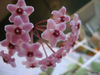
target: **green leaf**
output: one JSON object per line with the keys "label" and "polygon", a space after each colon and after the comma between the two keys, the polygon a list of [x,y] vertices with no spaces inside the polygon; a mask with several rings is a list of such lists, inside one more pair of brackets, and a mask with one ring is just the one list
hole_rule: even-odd
{"label": "green leaf", "polygon": [[82,64],[84,64],[83,58],[81,57],[77,60]]}
{"label": "green leaf", "polygon": [[100,62],[92,62],[91,65],[92,71],[95,72],[100,72]]}
{"label": "green leaf", "polygon": [[70,64],[68,67],[68,71],[76,71],[74,70],[78,69],[78,65],[76,64]]}
{"label": "green leaf", "polygon": [[63,75],[72,75],[72,72],[67,72]]}
{"label": "green leaf", "polygon": [[82,68],[78,69],[75,73],[75,75],[88,75],[88,70],[84,68]]}
{"label": "green leaf", "polygon": [[45,72],[43,72],[38,75],[47,75],[47,73]]}
{"label": "green leaf", "polygon": [[54,69],[52,68],[48,68],[46,72],[48,75],[51,75]]}

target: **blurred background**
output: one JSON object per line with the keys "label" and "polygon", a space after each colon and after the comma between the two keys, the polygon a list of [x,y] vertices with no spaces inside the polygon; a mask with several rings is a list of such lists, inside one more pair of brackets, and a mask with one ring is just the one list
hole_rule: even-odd
{"label": "blurred background", "polygon": [[[27,73],[23,75],[28,75],[26,74],[34,75],[100,75],[100,0],[25,0],[27,4],[28,5],[33,6],[35,8],[35,12],[30,16],[30,21],[35,24],[36,23],[39,21],[46,19],[47,19],[52,16],[51,13],[51,11],[55,9],[57,10],[64,6],[67,8],[67,13],[65,14],[70,14],[68,15],[73,16],[74,13],[78,13],[80,18],[82,21],[82,23],[80,31],[80,37],[75,46],[72,50],[67,56],[63,58],[61,63],[56,65],[58,66],[57,67],[53,69],[49,69],[45,72],[40,71],[39,69],[27,71],[26,69],[20,68],[23,70],[19,72],[21,73],[11,72],[9,74],[11,75],[14,75],[12,74],[16,73],[16,75],[21,75],[24,71]],[[5,35],[4,26],[11,23],[8,20],[8,19],[11,14],[8,12],[6,8],[7,4],[13,4],[17,2],[17,0],[0,0],[0,41],[4,39],[5,39]],[[5,67],[3,65],[5,64],[1,63],[0,68],[0,73],[1,73],[0,75],[8,75],[8,74],[8,73],[2,73],[4,72],[1,68],[2,67],[7,70],[8,70],[7,65]],[[12,70],[11,68],[12,71],[19,71],[17,67],[16,69]],[[1,46],[0,50],[2,48]],[[34,74],[31,73],[35,72],[34,73]],[[20,61],[19,59],[18,61]]]}

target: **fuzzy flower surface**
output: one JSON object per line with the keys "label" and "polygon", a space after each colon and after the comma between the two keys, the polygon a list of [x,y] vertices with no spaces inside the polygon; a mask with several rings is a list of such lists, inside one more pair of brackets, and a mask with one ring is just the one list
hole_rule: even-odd
{"label": "fuzzy flower surface", "polygon": [[26,61],[22,63],[27,66],[25,67],[27,68],[34,68],[39,67],[38,61],[36,60],[32,60],[34,61],[29,62],[31,61]]}
{"label": "fuzzy flower surface", "polygon": [[43,37],[41,38],[48,40],[50,42],[51,46],[56,46],[56,43],[60,40],[65,40],[66,38],[65,34],[62,32],[66,29],[66,25],[64,23],[56,24],[54,20],[50,19],[47,21],[47,29],[43,32],[41,36]]}
{"label": "fuzzy flower surface", "polygon": [[16,16],[20,16],[22,18],[23,22],[26,22],[24,23],[29,22],[29,18],[28,18],[30,14],[32,14],[33,11],[34,13],[34,8],[31,6],[26,6],[26,4],[24,0],[18,0],[17,4],[8,4],[7,8],[9,12],[11,12],[12,15],[11,15],[9,19],[11,21],[9,22],[14,22],[14,19]]}
{"label": "fuzzy flower surface", "polygon": [[66,23],[70,21],[70,17],[67,15],[66,14],[66,8],[63,6],[60,10],[56,11],[58,10],[51,11],[53,12],[50,14],[53,14],[53,18],[56,22],[57,23],[62,23],[62,22]]}
{"label": "fuzzy flower surface", "polygon": [[11,43],[7,40],[3,40],[1,43],[1,45],[8,48],[8,53],[11,57],[12,56],[16,53],[15,52],[19,50],[19,47]]}
{"label": "fuzzy flower surface", "polygon": [[77,32],[79,29],[81,24],[81,20],[80,22],[78,14],[74,14],[73,20],[70,22],[70,24],[72,27],[72,32]]}
{"label": "fuzzy flower surface", "polygon": [[7,41],[8,39],[11,43],[15,44],[18,43],[19,40],[23,40],[24,42],[28,42],[30,40],[29,31],[33,28],[33,24],[31,23],[23,23],[22,18],[21,20],[20,16],[16,16],[14,20],[14,25],[6,25],[5,28],[6,33],[7,31],[6,35]]}
{"label": "fuzzy flower surface", "polygon": [[42,53],[39,51],[40,45],[39,43],[30,44],[28,43],[23,43],[22,46],[23,49],[20,51],[19,56],[25,56],[26,57],[28,61],[33,61],[37,56],[37,58],[41,58],[42,57]]}
{"label": "fuzzy flower surface", "polygon": [[12,57],[8,54],[4,53],[4,51],[1,51],[0,54],[0,56],[2,56],[3,61],[8,64],[9,64],[13,67],[16,67],[15,60],[14,58],[10,58]]}
{"label": "fuzzy flower surface", "polygon": [[56,61],[53,57],[49,56],[48,58],[44,59],[38,63],[43,66],[40,67],[44,70],[48,68],[49,67],[53,68],[54,67],[56,66]]}
{"label": "fuzzy flower surface", "polygon": [[64,48],[60,48],[54,55],[54,57],[57,63],[58,61],[58,64],[61,60],[66,54],[65,50],[64,52],[65,49]]}

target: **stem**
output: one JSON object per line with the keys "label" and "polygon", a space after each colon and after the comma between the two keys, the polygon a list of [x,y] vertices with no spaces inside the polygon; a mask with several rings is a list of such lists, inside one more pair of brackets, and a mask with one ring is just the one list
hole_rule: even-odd
{"label": "stem", "polygon": [[45,43],[50,49],[53,53],[57,53],[48,45],[49,44],[45,42]]}
{"label": "stem", "polygon": [[44,31],[46,29],[39,28],[41,27],[36,27],[36,29],[40,31]]}
{"label": "stem", "polygon": [[[34,31],[35,33],[35,30],[37,35],[35,35],[39,38],[40,42],[41,43],[46,56],[47,57],[48,57],[46,51],[42,42],[43,41],[43,42],[45,41],[40,38],[42,37],[40,37],[38,31],[37,33],[36,29],[42,31],[46,30],[40,27],[46,27],[46,25],[43,25],[37,26],[39,24],[47,21],[47,19],[45,20],[39,21],[39,22],[35,24],[35,28]],[[45,43],[50,49],[54,54],[56,52],[45,42]],[[33,37],[32,39],[33,33],[31,33],[31,41],[33,41]]]}
{"label": "stem", "polygon": [[41,43],[46,56],[47,57],[48,57],[47,53],[43,44],[38,32],[36,30],[37,35],[35,35],[39,38],[40,42]]}
{"label": "stem", "polygon": [[44,40],[40,38],[38,31],[37,34],[38,35],[40,40],[44,42],[50,49],[54,54],[55,52]]}
{"label": "stem", "polygon": [[46,25],[39,25],[39,27],[46,27]]}
{"label": "stem", "polygon": [[41,23],[46,22],[48,19],[40,21],[39,22],[34,25],[37,25]]}
{"label": "stem", "polygon": [[71,27],[71,25],[66,25],[67,27]]}

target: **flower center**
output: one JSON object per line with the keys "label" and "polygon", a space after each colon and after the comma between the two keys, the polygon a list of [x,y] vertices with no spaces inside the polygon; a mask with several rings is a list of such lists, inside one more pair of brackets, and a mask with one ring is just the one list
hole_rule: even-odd
{"label": "flower center", "polygon": [[16,28],[15,29],[15,34],[20,35],[22,33],[22,29],[18,27]]}
{"label": "flower center", "polygon": [[16,12],[18,15],[22,15],[23,13],[23,9],[21,8],[17,8]]}
{"label": "flower center", "polygon": [[10,43],[9,43],[8,47],[11,49],[14,49],[15,47],[15,45],[14,45]]}
{"label": "flower center", "polygon": [[61,34],[60,33],[58,30],[55,30],[53,33],[54,36],[57,37]]}
{"label": "flower center", "polygon": [[53,64],[49,61],[48,60],[46,65],[48,66],[52,66]]}
{"label": "flower center", "polygon": [[60,21],[63,22],[65,21],[65,17],[63,15],[61,18],[60,16]]}
{"label": "flower center", "polygon": [[74,41],[72,44],[72,48],[75,44],[75,43]]}
{"label": "flower center", "polygon": [[29,66],[32,68],[35,68],[37,66],[33,64]]}
{"label": "flower center", "polygon": [[58,54],[57,57],[58,59],[62,58],[62,55]]}
{"label": "flower center", "polygon": [[4,58],[3,57],[3,61],[6,63],[8,63],[8,59]]}
{"label": "flower center", "polygon": [[80,24],[78,22],[77,27],[78,30],[80,28]]}
{"label": "flower center", "polygon": [[34,56],[33,52],[28,52],[27,55],[29,57],[33,57]]}

